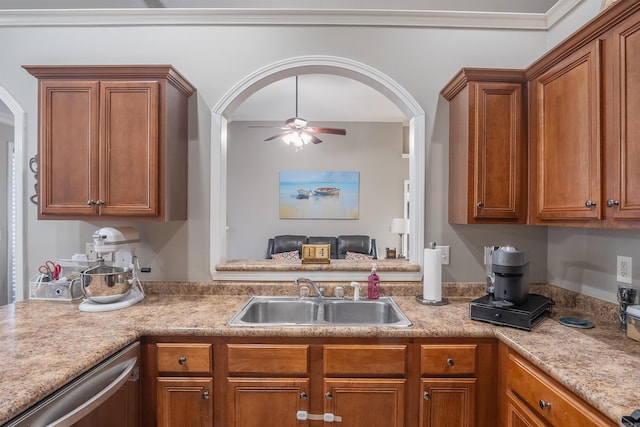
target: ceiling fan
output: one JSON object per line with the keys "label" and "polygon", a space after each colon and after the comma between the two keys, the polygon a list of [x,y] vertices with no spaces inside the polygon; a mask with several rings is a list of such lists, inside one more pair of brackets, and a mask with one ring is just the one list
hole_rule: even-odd
{"label": "ceiling fan", "polygon": [[[269,141],[280,137],[288,144],[293,144],[298,148],[310,142],[317,144],[323,142],[314,134],[319,133],[342,135],[346,135],[346,129],[330,128],[325,128],[308,126],[308,120],[298,117],[298,76],[295,76],[296,91],[295,106],[295,117],[286,120],[284,127],[275,127],[282,131],[264,140]],[[252,127],[270,127],[268,126],[249,126]]]}

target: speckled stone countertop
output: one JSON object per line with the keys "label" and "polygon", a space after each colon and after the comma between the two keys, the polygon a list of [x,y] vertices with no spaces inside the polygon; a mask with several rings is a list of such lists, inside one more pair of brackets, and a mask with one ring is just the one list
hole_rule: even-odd
{"label": "speckled stone countertop", "polygon": [[[247,294],[273,288],[248,287],[243,295],[207,294],[201,290],[198,295],[173,295],[148,293],[143,301],[128,309],[101,313],[85,313],[78,310],[77,303],[27,301],[0,307],[0,367],[0,422],[5,422],[127,344],[145,335],[200,336],[255,336],[304,337],[327,336],[358,337],[495,337],[513,348],[615,421],[640,407],[640,342],[633,341],[620,332],[609,315],[599,316],[558,304],[554,307],[552,316],[531,332],[469,320],[469,298],[452,297],[449,305],[428,308],[417,303],[414,296],[402,296],[397,290],[393,298],[412,321],[414,326],[408,328],[360,327],[297,327],[257,328],[228,326],[227,322],[247,299]],[[579,316],[595,322],[595,329],[576,329],[563,326],[555,320],[562,316]],[[207,287],[195,285],[192,290]]]}

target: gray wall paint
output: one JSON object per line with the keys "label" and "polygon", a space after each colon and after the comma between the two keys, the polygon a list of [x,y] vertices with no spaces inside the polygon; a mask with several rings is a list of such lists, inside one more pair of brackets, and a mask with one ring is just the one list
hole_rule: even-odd
{"label": "gray wall paint", "polygon": [[[154,272],[144,277],[153,280],[205,280],[209,279],[210,128],[210,111],[226,92],[244,77],[271,63],[295,56],[321,54],[351,58],[378,69],[398,82],[417,100],[425,112],[427,169],[426,178],[425,241],[433,240],[451,246],[451,265],[445,269],[444,280],[483,281],[482,248],[485,244],[509,241],[531,251],[531,257],[538,266],[532,269],[531,280],[546,280],[546,238],[544,229],[535,227],[479,227],[451,226],[447,223],[448,103],[439,96],[440,90],[462,66],[524,68],[548,49],[547,33],[542,31],[445,28],[304,27],[194,26],[185,25],[167,28],[162,26],[82,27],[0,27],[0,40],[16,40],[16,43],[0,43],[0,84],[11,92],[27,113],[27,158],[35,154],[37,145],[37,81],[20,67],[24,64],[82,64],[171,63],[193,83],[199,92],[190,99],[189,155],[189,218],[186,222],[164,223],[128,222],[139,229],[143,241],[138,252],[143,265],[151,266]],[[75,252],[81,251],[95,229],[104,225],[120,225],[125,223],[62,221],[36,221],[36,207],[27,205],[26,217],[28,257],[27,274],[33,273],[44,259],[68,257]],[[580,22],[557,23],[568,35]],[[600,5],[600,0],[585,0],[575,9],[580,12],[585,5]]]}
{"label": "gray wall paint", "polygon": [[[312,122],[312,126],[329,127],[344,127],[347,131],[347,136],[319,135],[323,143],[306,147],[298,151],[278,140],[263,142],[265,138],[274,134],[278,129],[249,128],[248,125],[259,123],[233,122],[229,127],[228,180],[230,184],[228,202],[229,249],[227,258],[264,258],[268,238],[280,234],[295,234],[319,236],[336,236],[340,234],[364,234],[376,239],[381,252],[386,247],[399,247],[399,236],[390,232],[391,218],[403,216],[403,181],[408,178],[408,159],[402,159],[403,128],[401,123]],[[360,174],[359,220],[348,220],[279,219],[278,198],[279,171],[354,171]],[[273,127],[283,123],[271,123]]]}

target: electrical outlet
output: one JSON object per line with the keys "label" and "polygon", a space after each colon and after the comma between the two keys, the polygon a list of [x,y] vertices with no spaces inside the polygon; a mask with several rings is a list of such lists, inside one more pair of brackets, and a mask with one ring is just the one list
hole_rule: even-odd
{"label": "electrical outlet", "polygon": [[97,259],[97,255],[95,251],[94,244],[92,243],[88,243],[87,241],[86,246],[86,253],[88,261],[89,260],[95,260]]}
{"label": "electrical outlet", "polygon": [[628,284],[632,284],[632,258],[625,256],[617,256],[617,281],[623,283]]}
{"label": "electrical outlet", "polygon": [[435,250],[436,249],[437,249],[441,250],[442,254],[442,264],[445,265],[449,265],[450,263],[450,256],[449,258],[450,252],[450,247],[448,246],[436,246]]}

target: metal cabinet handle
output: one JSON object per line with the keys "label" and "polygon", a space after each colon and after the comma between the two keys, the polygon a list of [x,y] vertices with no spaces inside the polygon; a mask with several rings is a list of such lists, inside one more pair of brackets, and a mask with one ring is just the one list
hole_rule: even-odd
{"label": "metal cabinet handle", "polygon": [[479,202],[478,204],[477,202],[477,207],[481,209],[484,207],[484,203],[483,202]]}
{"label": "metal cabinet handle", "polygon": [[454,366],[454,362],[455,363],[454,359],[450,358],[447,358],[447,364],[450,366]]}
{"label": "metal cabinet handle", "polygon": [[96,204],[97,203],[93,200],[91,199],[87,201],[87,205],[91,206]]}
{"label": "metal cabinet handle", "polygon": [[181,357],[178,359],[178,363],[181,365],[185,365],[187,360],[187,358],[185,357]]}
{"label": "metal cabinet handle", "polygon": [[585,203],[585,206],[588,208],[594,207],[596,206],[596,202],[591,200],[587,200]]}
{"label": "metal cabinet handle", "polygon": [[209,393],[206,389],[202,394],[202,398],[205,400],[208,400],[210,397]]}
{"label": "metal cabinet handle", "polygon": [[306,392],[302,392],[300,393],[300,397],[302,400],[306,400],[308,396]]}
{"label": "metal cabinet handle", "polygon": [[424,400],[428,400],[430,399],[430,395],[428,391],[424,391],[423,394],[423,398]]}
{"label": "metal cabinet handle", "polygon": [[332,395],[331,392],[327,392],[325,395],[325,397],[327,400],[331,400],[332,399]]}
{"label": "metal cabinet handle", "polygon": [[105,202],[104,201],[99,199],[99,200],[96,201],[96,204],[99,206],[105,205]]}
{"label": "metal cabinet handle", "polygon": [[607,202],[607,206],[610,207],[618,206],[619,205],[619,201],[612,199],[608,199]]}
{"label": "metal cabinet handle", "polygon": [[551,403],[549,402],[545,402],[544,400],[540,400],[539,403],[540,408],[543,410],[549,408],[551,408]]}

